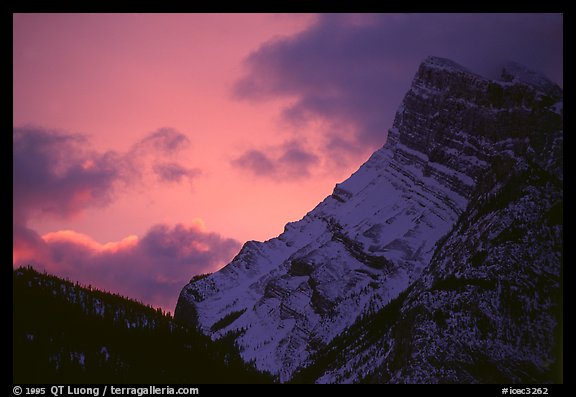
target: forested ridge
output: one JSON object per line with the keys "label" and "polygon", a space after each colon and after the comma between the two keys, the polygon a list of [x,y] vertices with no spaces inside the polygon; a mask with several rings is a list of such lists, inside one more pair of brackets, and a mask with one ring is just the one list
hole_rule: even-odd
{"label": "forested ridge", "polygon": [[99,290],[50,275],[40,273],[30,267],[22,267],[13,271],[13,382],[18,383],[262,383],[273,381],[270,376],[258,372],[241,360],[234,345],[232,336],[215,342],[195,329],[191,329],[175,322],[170,314],[119,295]]}

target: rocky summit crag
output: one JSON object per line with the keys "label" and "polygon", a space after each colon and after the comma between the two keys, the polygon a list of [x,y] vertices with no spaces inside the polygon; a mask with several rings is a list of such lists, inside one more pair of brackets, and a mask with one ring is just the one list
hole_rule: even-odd
{"label": "rocky summit crag", "polygon": [[543,76],[512,62],[504,67],[500,81],[486,79],[449,60],[430,56],[422,63],[396,115],[385,145],[300,221],[288,224],[281,235],[265,242],[248,242],[230,264],[212,275],[191,282],[182,290],[175,313],[177,320],[194,326],[214,339],[233,336],[244,360],[274,374],[280,382],[389,382],[400,383],[459,382],[561,382],[561,292],[563,180],[562,169],[563,125],[562,90]]}

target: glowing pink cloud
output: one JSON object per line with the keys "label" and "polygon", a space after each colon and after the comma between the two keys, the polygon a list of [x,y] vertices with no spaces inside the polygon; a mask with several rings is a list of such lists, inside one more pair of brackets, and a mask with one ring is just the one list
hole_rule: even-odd
{"label": "glowing pink cloud", "polygon": [[198,221],[189,225],[171,225],[156,224],[143,237],[129,236],[119,241],[102,244],[95,241],[89,236],[71,230],[61,230],[26,240],[22,234],[15,234],[13,255],[16,262],[28,264],[71,279],[103,289],[110,290],[142,301],[172,311],[176,302],[179,291],[189,280],[191,275],[215,271],[233,258],[240,248],[240,243],[236,240],[224,238],[217,234],[205,231]]}

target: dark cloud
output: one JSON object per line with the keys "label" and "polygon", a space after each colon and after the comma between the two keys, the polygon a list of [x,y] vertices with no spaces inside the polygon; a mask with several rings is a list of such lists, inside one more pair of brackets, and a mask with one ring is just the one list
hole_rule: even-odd
{"label": "dark cloud", "polygon": [[231,162],[232,164],[238,167],[249,170],[256,175],[261,176],[268,176],[276,174],[276,167],[274,162],[267,154],[260,150],[251,149],[248,150],[239,157]]}
{"label": "dark cloud", "polygon": [[224,238],[218,234],[205,232],[199,225],[176,225],[172,227],[167,225],[155,225],[140,239],[131,237],[117,243],[102,245],[92,241],[89,237],[72,232],[64,231],[48,234],[42,238],[32,231],[24,228],[16,230],[14,248],[18,258],[16,264],[32,264],[40,268],[80,282],[120,293],[170,310],[174,309],[179,291],[188,282],[191,275],[213,271],[231,260],[240,248],[240,243],[236,240]]}
{"label": "dark cloud", "polygon": [[79,135],[70,135],[34,128],[14,128],[13,133],[13,188],[14,210],[20,219],[33,212],[40,212],[65,217],[72,215],[90,206],[103,206],[111,202],[115,184],[125,177],[119,156],[113,152],[96,153],[87,150],[86,139]]}
{"label": "dark cloud", "polygon": [[278,161],[288,173],[294,176],[310,176],[310,168],[317,164],[319,160],[317,156],[303,148],[300,144],[295,141],[291,141],[283,145],[280,157],[279,157]]}
{"label": "dark cloud", "polygon": [[201,172],[197,169],[190,169],[174,161],[173,158],[186,148],[190,146],[190,140],[186,135],[172,128],[161,128],[149,134],[134,144],[125,156],[127,160],[127,165],[131,168],[133,172],[142,176],[143,173],[150,172],[154,173],[162,182],[179,182],[185,179],[191,180]]}
{"label": "dark cloud", "polygon": [[183,166],[177,163],[171,162],[165,162],[163,163],[158,163],[153,166],[154,171],[158,177],[162,182],[179,182],[184,179],[192,180],[201,173],[199,169],[191,169]]}
{"label": "dark cloud", "polygon": [[213,270],[216,264],[231,259],[231,255],[237,252],[240,247],[239,242],[235,240],[222,238],[219,234],[213,233],[207,233],[196,227],[188,227],[180,224],[172,227],[165,225],[156,225],[143,237],[140,244],[143,254],[159,260],[167,260],[171,261],[175,264],[191,264],[196,266],[196,272]]}
{"label": "dark cloud", "polygon": [[450,58],[481,74],[495,78],[505,60],[514,60],[541,71],[561,84],[563,51],[562,16],[557,14],[464,14],[358,15],[330,14],[320,16],[315,24],[306,30],[291,37],[273,40],[264,44],[246,59],[247,75],[236,84],[234,92],[237,97],[252,100],[265,100],[277,97],[291,98],[291,104],[283,112],[284,118],[296,125],[319,119],[327,125],[322,136],[324,143],[322,153],[325,157],[345,161],[348,156],[363,156],[381,146],[392,123],[394,114],[400,103],[420,62],[429,54]]}
{"label": "dark cloud", "polygon": [[292,179],[309,176],[311,168],[319,163],[319,158],[313,153],[306,149],[303,145],[296,141],[289,141],[281,145],[270,147],[265,150],[252,149],[248,150],[231,162],[234,166],[248,171],[257,176],[264,177],[272,177],[278,180],[283,180],[288,177]]}
{"label": "dark cloud", "polygon": [[134,146],[135,149],[152,149],[167,154],[171,154],[185,147],[191,143],[187,136],[176,130],[171,128],[162,128],[145,137]]}
{"label": "dark cloud", "polygon": [[102,207],[111,203],[120,189],[136,182],[142,182],[145,174],[149,168],[164,182],[180,182],[185,179],[191,180],[200,173],[199,169],[188,168],[176,162],[157,161],[182,149],[189,143],[189,139],[183,134],[172,129],[164,128],[152,133],[138,142],[126,153],[118,153],[113,151],[99,152],[90,149],[90,143],[86,137],[78,134],[68,134],[36,127],[13,128],[13,194],[15,219],[23,224],[33,214],[43,214],[62,217],[69,217],[91,207]]}

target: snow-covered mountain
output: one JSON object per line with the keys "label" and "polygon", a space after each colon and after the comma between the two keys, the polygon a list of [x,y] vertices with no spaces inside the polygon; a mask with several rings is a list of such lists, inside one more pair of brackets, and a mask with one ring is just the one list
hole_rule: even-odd
{"label": "snow-covered mountain", "polygon": [[[248,242],[230,264],[208,277],[190,283],[182,290],[175,313],[177,320],[194,325],[215,339],[234,334],[243,359],[278,376],[280,381],[288,381],[296,374],[307,381],[333,382],[376,381],[432,381],[445,378],[424,377],[408,368],[424,367],[449,345],[446,338],[474,345],[477,313],[487,308],[468,296],[468,287],[457,283],[469,278],[493,293],[481,304],[498,306],[498,300],[516,294],[513,284],[500,281],[519,271],[521,258],[539,259],[529,265],[535,273],[521,291],[528,295],[543,274],[557,281],[544,281],[547,295],[559,289],[561,224],[549,225],[540,218],[562,199],[562,90],[542,76],[514,63],[505,66],[501,81],[490,81],[445,58],[429,57],[422,63],[388,133],[387,142],[347,180],[335,186],[334,192],[298,222],[288,224],[281,235],[265,242]],[[542,322],[538,353],[526,346],[523,357],[530,359],[529,352],[543,358],[552,348],[544,333],[551,332],[556,321],[551,317]],[[391,353],[405,342],[419,347],[413,359],[390,364]],[[369,320],[383,314],[393,322],[367,338]],[[512,227],[517,233],[514,247],[496,248],[495,240]],[[445,325],[462,331],[450,333],[426,326],[431,319],[422,313],[443,317]],[[531,307],[549,313],[554,304],[546,294]],[[530,187],[537,183],[532,174],[544,174],[546,189]],[[460,285],[440,294],[442,282]],[[525,334],[503,331],[509,343],[513,334],[519,339]],[[541,245],[536,230],[548,233]],[[500,201],[502,194],[514,196],[504,205]],[[457,306],[455,300],[465,298],[468,306]],[[474,381],[454,375],[449,381]],[[511,346],[501,357],[519,352]],[[346,337],[353,334],[359,337],[354,344]],[[529,301],[519,297],[518,306]],[[496,310],[496,318],[506,317]]]}

